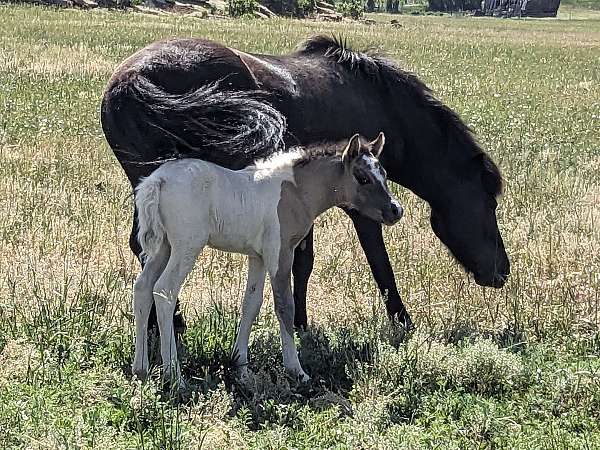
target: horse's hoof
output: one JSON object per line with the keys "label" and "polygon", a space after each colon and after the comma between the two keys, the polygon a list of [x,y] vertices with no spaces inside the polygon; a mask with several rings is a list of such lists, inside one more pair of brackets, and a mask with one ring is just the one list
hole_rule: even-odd
{"label": "horse's hoof", "polygon": [[407,332],[413,331],[415,328],[415,326],[410,317],[407,315],[406,317],[400,320],[400,323]]}
{"label": "horse's hoof", "polygon": [[188,390],[188,384],[182,376],[176,377],[163,377],[163,389],[170,392],[174,394],[180,395]]}
{"label": "horse's hoof", "polygon": [[407,332],[413,331],[415,328],[415,326],[409,314],[405,311],[397,313],[393,317],[393,321],[399,325]]}
{"label": "horse's hoof", "polygon": [[306,332],[308,328],[307,324],[295,324],[294,327],[297,333],[298,332]]}
{"label": "horse's hoof", "polygon": [[187,328],[187,325],[185,320],[183,316],[180,311],[179,311],[174,314],[173,321],[174,334],[175,334],[177,338],[181,337],[185,332]]}

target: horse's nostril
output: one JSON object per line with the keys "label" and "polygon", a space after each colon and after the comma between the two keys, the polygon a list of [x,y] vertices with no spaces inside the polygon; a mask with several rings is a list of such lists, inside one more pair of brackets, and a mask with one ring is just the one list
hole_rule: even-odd
{"label": "horse's nostril", "polygon": [[397,216],[399,212],[398,209],[398,207],[394,204],[392,202],[391,207],[391,211],[394,216]]}

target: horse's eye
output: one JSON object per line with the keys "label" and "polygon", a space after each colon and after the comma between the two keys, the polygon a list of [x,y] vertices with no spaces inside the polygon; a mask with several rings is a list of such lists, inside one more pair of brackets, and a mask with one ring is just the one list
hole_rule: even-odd
{"label": "horse's eye", "polygon": [[370,183],[370,179],[364,175],[360,174],[354,174],[355,178],[360,185],[365,185]]}

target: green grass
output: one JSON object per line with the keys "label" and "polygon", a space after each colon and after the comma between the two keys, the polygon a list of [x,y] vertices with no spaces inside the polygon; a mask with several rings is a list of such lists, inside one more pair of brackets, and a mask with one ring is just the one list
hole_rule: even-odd
{"label": "green grass", "polygon": [[[84,11],[0,6],[0,353],[0,448],[393,448],[598,448],[600,444],[600,316],[600,71],[599,67],[600,21],[595,14],[572,9],[571,20],[506,20],[442,17],[398,17],[404,27],[350,23],[334,24],[281,20],[204,20],[172,16],[150,16],[112,11]],[[252,52],[287,53],[302,39],[318,32],[344,34],[358,48],[376,46],[418,74],[475,129],[482,144],[502,168],[507,184],[497,215],[513,268],[511,279],[501,291],[478,288],[453,261],[428,227],[428,206],[401,187],[395,188],[407,212],[400,224],[385,231],[388,248],[403,298],[419,329],[407,340],[384,320],[383,309],[349,220],[336,210],[318,219],[316,261],[309,297],[310,330],[298,336],[301,360],[314,381],[297,386],[281,370],[278,333],[269,298],[253,334],[251,358],[256,384],[246,389],[234,383],[229,360],[246,269],[245,257],[206,251],[183,291],[183,308],[190,327],[184,338],[183,368],[192,388],[180,399],[163,392],[155,377],[143,385],[130,378],[132,347],[131,285],[138,268],[127,247],[132,203],[128,185],[101,133],[98,110],[103,88],[115,66],[148,42],[171,36],[203,36]]]}
{"label": "green grass", "polygon": [[600,1],[596,0],[561,0],[561,6],[569,6],[573,7],[580,8],[595,10],[600,10]]}

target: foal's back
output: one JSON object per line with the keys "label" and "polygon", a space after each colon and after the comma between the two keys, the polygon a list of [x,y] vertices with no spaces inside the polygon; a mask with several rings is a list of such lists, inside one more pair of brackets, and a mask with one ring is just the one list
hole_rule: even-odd
{"label": "foal's back", "polygon": [[147,179],[160,179],[160,213],[167,232],[167,238],[171,244],[189,239],[217,249],[251,255],[261,255],[264,249],[266,239],[272,240],[271,233],[279,234],[277,208],[281,195],[281,184],[289,178],[289,174],[283,173],[276,174],[254,167],[239,171],[233,171],[205,161],[190,159],[184,159],[165,163]]}

